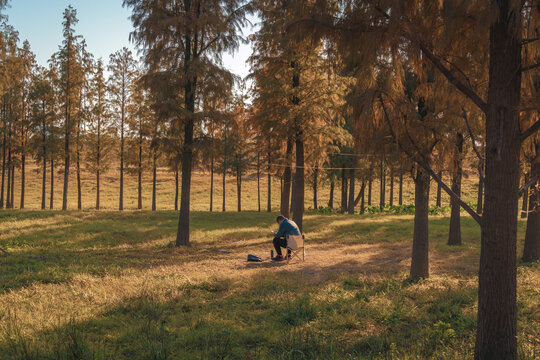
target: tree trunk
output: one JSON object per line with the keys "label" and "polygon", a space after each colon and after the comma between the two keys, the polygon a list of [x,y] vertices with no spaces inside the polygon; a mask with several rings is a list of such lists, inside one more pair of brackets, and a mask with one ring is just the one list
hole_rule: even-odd
{"label": "tree trunk", "polygon": [[290,195],[291,197],[291,167],[290,167],[292,151],[293,147],[292,140],[288,137],[286,147],[286,166],[284,170],[283,179],[283,190],[281,195],[281,199],[280,212],[285,218],[289,218],[290,216],[289,204],[291,200]]}
{"label": "tree trunk", "polygon": [[415,280],[429,277],[429,249],[428,226],[429,202],[430,175],[423,169],[419,167],[415,180],[415,204],[414,227],[412,255],[410,277]]}
{"label": "tree trunk", "polygon": [[96,210],[100,210],[100,170],[98,166],[96,173]]}
{"label": "tree trunk", "polygon": [[368,206],[372,206],[372,179],[369,179],[368,186]]}
{"label": "tree trunk", "polygon": [[46,205],[46,184],[47,166],[47,162],[46,157],[44,152],[43,162],[42,173],[42,188],[41,205],[41,209],[45,211]]}
{"label": "tree trunk", "polygon": [[0,192],[0,209],[4,209],[4,193],[5,185],[4,181],[5,181],[6,159],[6,127],[5,122],[4,120],[3,133],[2,155],[2,174]]}
{"label": "tree trunk", "polygon": [[54,160],[55,159],[51,158],[50,165],[51,165],[51,169],[50,174],[51,172],[50,191],[50,202],[49,206],[52,211],[54,208]]}
{"label": "tree trunk", "polygon": [[385,189],[386,182],[385,184],[386,178],[384,164],[384,158],[385,157],[381,156],[380,165],[380,208],[381,212],[384,209],[386,201],[385,199],[385,195],[386,187]]}
{"label": "tree trunk", "polygon": [[258,212],[261,212],[261,203],[260,184],[260,152],[258,152],[257,155],[257,194],[258,208]]}
{"label": "tree trunk", "polygon": [[313,198],[314,210],[317,210],[318,208],[318,199],[317,195],[318,181],[318,166],[316,166],[314,170],[313,181],[313,192],[314,196]]}
{"label": "tree trunk", "polygon": [[47,158],[46,133],[45,120],[43,120],[42,129],[42,141],[43,139],[42,147],[43,155],[42,153],[43,158],[42,177],[42,194],[41,209],[45,211],[46,205],[46,186],[47,164]]}
{"label": "tree trunk", "polygon": [[241,204],[241,183],[242,179],[241,178],[241,173],[240,168],[241,167],[237,166],[237,189],[237,211],[240,212],[241,212],[242,209]]}
{"label": "tree trunk", "polygon": [[65,153],[64,166],[64,181],[63,190],[62,209],[63,211],[67,210],[67,201],[69,178],[70,156],[69,139],[69,135],[66,131],[65,138],[65,145],[64,149]]}
{"label": "tree trunk", "polygon": [[478,194],[477,197],[477,212],[478,214],[482,214],[483,210],[483,198],[484,186],[484,182],[481,176],[479,176]]}
{"label": "tree trunk", "polygon": [[[537,181],[536,184],[531,186],[529,205],[529,216],[527,222],[523,254],[523,262],[533,262],[540,259],[540,181]],[[540,144],[537,144],[537,159],[531,165],[531,176],[540,176]]]}
{"label": "tree trunk", "polygon": [[[295,119],[295,129],[296,165],[294,177],[293,202],[291,211],[293,212],[293,220],[298,226],[300,233],[302,233],[303,225],[304,199],[305,193],[304,181],[305,181],[304,175],[305,173],[304,164],[304,133],[302,128],[297,122],[298,119]],[[300,71],[296,61],[292,61],[291,66],[293,71],[292,78],[292,88],[294,89],[300,87]],[[292,101],[293,106],[297,107],[300,103],[300,98],[294,94]]]}
{"label": "tree trunk", "polygon": [[[522,200],[522,205],[521,214],[520,216],[522,219],[527,218],[528,210],[529,190],[530,189],[526,189],[523,193]],[[524,177],[524,181],[525,185],[529,180],[529,178],[528,174],[525,174]]]}
{"label": "tree trunk", "polygon": [[[436,202],[436,207],[440,208],[441,206],[441,201],[442,189],[440,185],[441,184],[437,184]],[[438,176],[441,180],[442,178],[442,172],[441,170],[438,174]]]}
{"label": "tree trunk", "polygon": [[389,205],[392,206],[394,205],[394,201],[393,203],[394,197],[394,176],[393,169],[390,169],[390,194]]}
{"label": "tree trunk", "polygon": [[295,185],[294,199],[293,210],[293,221],[297,224],[302,234],[303,224],[304,200],[305,192],[304,181],[304,148],[303,131],[298,129],[296,136],[296,158]]}
{"label": "tree trunk", "polygon": [[188,80],[185,89],[185,107],[187,115],[185,121],[184,144],[182,157],[182,177],[181,200],[179,222],[176,242],[176,246],[190,246],[190,202],[191,180],[193,148],[194,121],[196,86],[196,78],[194,81]]}
{"label": "tree trunk", "polygon": [[349,193],[348,198],[348,214],[354,214],[355,204],[355,172],[354,168],[350,170]]}
{"label": "tree trunk", "polygon": [[66,68],[67,70],[66,75],[67,82],[66,80],[65,104],[64,140],[64,182],[63,189],[62,210],[67,211],[69,175],[70,169],[70,132],[71,128],[70,121],[71,123],[70,116],[70,95],[71,89],[70,74],[71,76],[70,67],[70,62],[71,58],[70,49],[70,45],[68,41],[67,48],[67,64]]}
{"label": "tree trunk", "polygon": [[152,211],[156,211],[156,192],[157,172],[157,152],[155,148],[153,151],[153,173],[152,200]]}
{"label": "tree trunk", "polygon": [[[7,170],[8,173],[7,180],[6,203],[6,209],[10,209],[12,208],[11,197],[11,187],[12,181],[11,182],[12,173],[11,169],[12,170],[11,149],[11,140],[10,143],[8,147],[8,151]],[[11,137],[12,136],[9,136],[9,141]]]}
{"label": "tree trunk", "polygon": [[519,118],[521,81],[521,13],[514,8],[514,2],[509,0],[501,0],[496,2],[499,8],[499,16],[490,28],[490,61],[486,127],[486,173],[484,214],[482,222],[477,328],[475,359],[506,360],[517,359],[517,352],[516,257],[518,193],[521,143]]}
{"label": "tree trunk", "polygon": [[223,170],[222,177],[222,189],[223,193],[222,200],[222,212],[225,212],[226,210],[226,158],[224,158]]}
{"label": "tree trunk", "polygon": [[21,184],[20,203],[20,209],[24,209],[25,205],[25,174],[26,176],[25,167],[26,161],[24,153],[25,150],[23,148],[23,153],[21,156]]}
{"label": "tree trunk", "polygon": [[333,209],[334,197],[335,184],[334,179],[332,179],[330,185],[330,192],[328,206],[331,209]]}
{"label": "tree trunk", "polygon": [[142,161],[143,143],[141,125],[139,125],[139,144],[138,165],[138,209],[141,210],[142,208]]}
{"label": "tree trunk", "polygon": [[360,209],[360,213],[363,214],[365,213],[365,182],[363,182],[363,186],[361,200]]}
{"label": "tree trunk", "polygon": [[78,206],[78,210],[82,210],[81,185],[81,178],[80,157],[80,120],[78,120],[77,124],[76,149],[76,160],[77,192]]}
{"label": "tree trunk", "polygon": [[348,183],[346,175],[346,170],[342,167],[341,174],[342,181],[341,192],[341,207],[340,211],[343,212],[347,210],[348,208]]}
{"label": "tree trunk", "polygon": [[[458,132],[456,135],[456,148],[454,154],[452,184],[452,191],[461,198],[461,187],[463,171],[462,166],[462,161],[463,145],[464,141],[463,134]],[[450,228],[449,232],[448,245],[461,245],[462,242],[461,235],[460,212],[461,208],[459,204],[452,196],[450,200],[451,206]]]}
{"label": "tree trunk", "polygon": [[[175,189],[174,206],[174,210],[177,211],[178,211],[178,207],[179,191],[179,173],[178,166],[175,170]],[[212,180],[213,182],[213,179]]]}
{"label": "tree trunk", "polygon": [[295,183],[296,185],[296,173],[293,173],[292,175],[292,179],[291,188],[292,186],[291,194],[290,205],[289,203],[290,209],[290,213],[291,215],[293,211],[293,207],[295,200],[296,188]]}
{"label": "tree trunk", "polygon": [[123,211],[124,207],[123,203],[124,197],[124,150],[125,143],[124,134],[125,112],[125,107],[124,100],[122,100],[121,113],[121,132],[120,155],[120,179],[119,202],[119,211]]}
{"label": "tree trunk", "polygon": [[366,185],[367,184],[363,181],[361,185],[361,188],[359,192],[357,197],[354,200],[354,206],[357,207],[361,200],[364,196]]}
{"label": "tree trunk", "polygon": [[15,200],[14,194],[15,176],[15,166],[13,163],[12,168],[11,186],[11,207],[13,210],[14,206],[14,198]]}
{"label": "tree trunk", "polygon": [[66,129],[65,138],[65,143],[64,150],[65,154],[64,163],[64,181],[63,190],[62,209],[63,211],[67,210],[67,203],[68,189],[69,179],[70,157],[69,134]]}
{"label": "tree trunk", "polygon": [[267,212],[271,213],[271,153],[269,150],[268,155],[268,165],[267,184]]}
{"label": "tree trunk", "polygon": [[214,181],[214,155],[212,152],[211,157],[211,168],[210,166],[211,174],[210,195],[210,202],[209,211],[212,212],[213,210],[213,199]]}
{"label": "tree trunk", "polygon": [[[98,117],[97,124],[97,143],[96,166],[96,185],[97,183],[96,190],[96,210],[100,210],[100,176],[101,170],[100,165],[101,167],[101,118]],[[77,165],[78,170],[77,171],[78,182],[80,182],[79,170],[79,166]],[[79,161],[77,155],[77,164]]]}
{"label": "tree trunk", "polygon": [[403,205],[403,173],[400,172],[399,181],[399,198],[398,202],[400,206]]}

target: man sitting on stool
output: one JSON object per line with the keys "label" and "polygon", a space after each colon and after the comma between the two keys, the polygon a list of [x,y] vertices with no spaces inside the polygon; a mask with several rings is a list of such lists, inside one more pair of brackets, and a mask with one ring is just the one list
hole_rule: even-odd
{"label": "man sitting on stool", "polygon": [[[301,235],[300,231],[297,225],[294,221],[287,219],[282,215],[279,215],[276,220],[279,225],[279,229],[274,235],[273,243],[278,255],[271,260],[280,261],[285,260],[282,254],[281,248],[287,248],[287,235]],[[290,256],[290,251],[289,249],[287,256]]]}

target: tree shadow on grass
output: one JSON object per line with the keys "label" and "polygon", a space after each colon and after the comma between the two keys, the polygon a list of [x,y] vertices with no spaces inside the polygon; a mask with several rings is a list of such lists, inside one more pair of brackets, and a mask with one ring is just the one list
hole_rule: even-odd
{"label": "tree shadow on grass", "polygon": [[[219,248],[238,256],[239,262],[243,261],[248,253],[265,254],[272,248],[271,237],[262,230],[275,224],[273,214],[251,212],[239,213],[216,213],[194,212],[192,216],[192,247],[180,251],[168,248],[174,240],[177,226],[177,213],[173,211],[161,212],[140,211],[130,212],[56,212],[18,211],[14,212],[0,212],[0,218],[24,222],[25,232],[11,235],[9,229],[4,230],[4,237],[0,242],[0,246],[9,248],[11,254],[0,256],[0,292],[27,286],[33,283],[58,283],[70,280],[76,275],[84,273],[97,276],[105,274],[118,273],[131,268],[141,269],[172,264],[202,261],[209,258],[218,259],[225,256],[215,250]],[[373,216],[311,215],[306,217],[306,248],[314,247],[327,246],[337,250],[350,252],[350,247],[365,244],[379,244],[385,251],[367,262],[363,261],[356,266],[347,266],[353,270],[369,265],[373,267],[392,265],[393,260],[408,256],[412,235],[412,218]],[[440,261],[437,265],[443,271],[452,267],[455,260],[475,263],[478,249],[474,236],[464,238],[465,246],[456,248],[446,247],[442,229],[447,229],[448,218],[435,217],[430,219],[431,229],[431,242],[438,257],[444,258],[444,252],[451,252],[446,261]],[[476,231],[471,219],[464,219],[463,228],[466,234]],[[28,232],[28,221],[40,220],[34,231]],[[401,253],[391,253],[394,247],[406,249],[404,257]],[[49,228],[44,227],[48,218],[54,225]]]}
{"label": "tree shadow on grass", "polygon": [[[58,283],[70,280],[76,275],[82,273],[98,276],[115,273],[131,268],[141,269],[172,264],[202,261],[210,256],[220,256],[213,251],[218,247],[235,252],[244,249],[262,245],[270,240],[256,240],[261,234],[260,227],[268,225],[268,215],[259,213],[192,213],[192,246],[179,252],[169,247],[175,237],[177,224],[177,212],[169,212],[34,212],[24,212],[0,213],[4,216],[19,222],[36,219],[54,219],[55,227],[47,228],[40,226],[34,226],[34,231],[21,233],[15,232],[10,236],[10,229],[6,230],[0,245],[10,248],[10,255],[0,256],[0,292],[17,289],[35,283]],[[253,226],[255,230],[251,230],[245,226]],[[190,256],[182,256],[184,252]]]}
{"label": "tree shadow on grass", "polygon": [[[82,321],[71,320],[53,329],[42,331],[32,336],[20,336],[15,322],[0,343],[0,351],[9,358],[25,358],[25,354],[31,354],[30,358],[127,359],[276,359],[395,358],[405,354],[413,354],[425,358],[440,354],[448,354],[437,358],[445,359],[464,358],[470,355],[473,340],[474,320],[467,311],[474,305],[476,289],[472,288],[445,289],[425,287],[416,287],[398,277],[378,278],[335,276],[332,269],[327,269],[326,275],[316,280],[306,278],[300,273],[280,272],[269,274],[256,274],[239,284],[220,279],[186,286],[173,297],[163,301],[147,296],[131,299],[90,319]],[[419,304],[413,313],[407,308],[415,303]],[[377,299],[389,299],[382,302]]]}

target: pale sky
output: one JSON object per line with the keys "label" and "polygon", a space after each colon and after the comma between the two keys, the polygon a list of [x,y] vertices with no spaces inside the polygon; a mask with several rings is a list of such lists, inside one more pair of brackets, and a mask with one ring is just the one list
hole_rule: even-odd
{"label": "pale sky", "polygon": [[[102,57],[104,61],[108,62],[109,55],[126,46],[134,51],[134,46],[129,41],[129,34],[132,30],[129,9],[121,7],[124,0],[11,0],[9,8],[4,11],[9,18],[9,22],[19,32],[21,41],[28,40],[39,64],[44,66],[52,54],[57,51],[62,41],[62,15],[65,8],[70,4],[76,9],[79,22],[76,27],[76,32],[84,37],[88,45],[88,50],[97,58]],[[233,55],[225,54],[223,58],[224,66],[234,73],[244,78],[249,72],[249,65],[245,63],[251,52],[250,44],[244,45]],[[243,30],[245,35],[251,34],[255,31],[249,27]]]}

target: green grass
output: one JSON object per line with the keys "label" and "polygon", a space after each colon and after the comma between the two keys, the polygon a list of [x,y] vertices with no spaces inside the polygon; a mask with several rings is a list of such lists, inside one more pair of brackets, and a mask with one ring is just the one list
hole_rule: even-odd
{"label": "green grass", "polygon": [[[177,223],[177,212],[68,212],[6,211],[0,213],[0,246],[10,253],[0,256],[0,359],[456,359],[471,358],[474,344],[479,246],[479,227],[468,217],[462,218],[463,246],[447,247],[448,216],[430,217],[431,253],[431,278],[412,283],[407,279],[412,233],[412,216],[377,214],[366,215],[306,214],[307,262],[249,264],[244,261],[249,252],[266,258],[270,248],[269,230],[273,225],[275,214],[248,212],[239,214],[194,212],[192,218],[192,247],[179,249],[173,246]],[[520,359],[534,359],[539,353],[539,263],[518,268],[518,332]],[[524,223],[519,223],[519,250],[522,246]]]}

